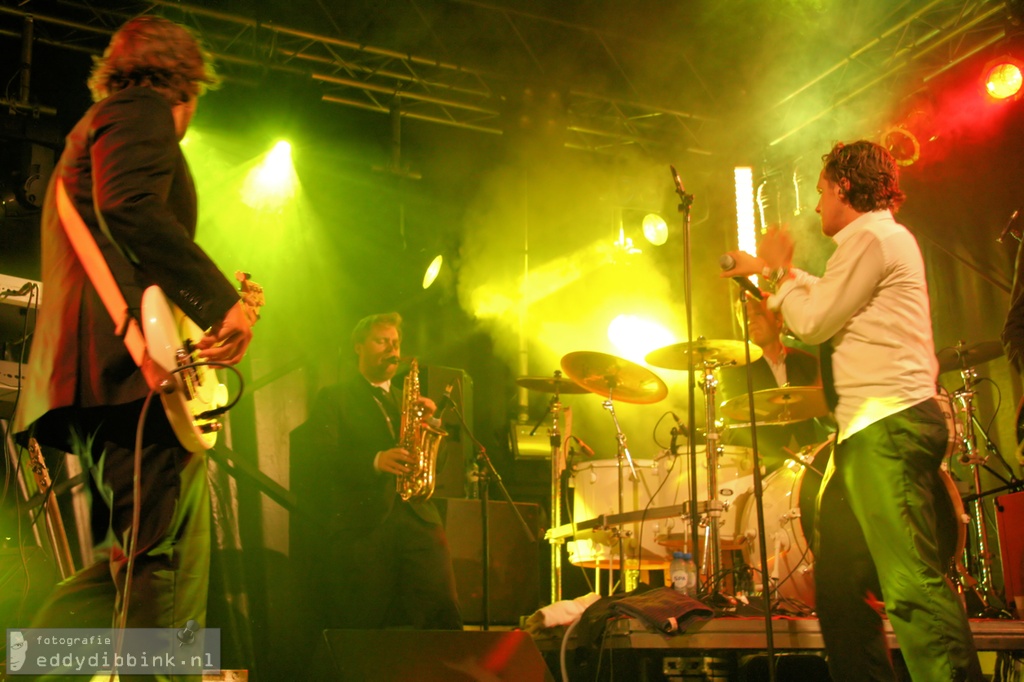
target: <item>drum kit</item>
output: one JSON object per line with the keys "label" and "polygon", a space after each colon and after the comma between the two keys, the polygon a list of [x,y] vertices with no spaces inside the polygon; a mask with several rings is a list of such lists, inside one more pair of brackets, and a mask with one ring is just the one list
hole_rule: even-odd
{"label": "drum kit", "polygon": [[[648,365],[681,371],[693,366],[705,397],[707,429],[702,443],[693,443],[690,449],[697,466],[687,466],[674,445],[654,459],[634,459],[616,414],[616,403],[655,404],[668,396],[668,387],[651,369],[616,356],[590,351],[571,352],[561,359],[561,369],[551,377],[520,377],[517,384],[530,390],[554,394],[549,408],[552,451],[552,523],[546,537],[552,546],[552,601],[560,600],[561,544],[569,541],[569,561],[578,566],[609,571],[609,580],[617,569],[626,590],[640,570],[667,569],[673,550],[693,548],[693,537],[700,535],[702,576],[709,582],[717,580],[722,570],[722,550],[742,550],[747,561],[759,560],[759,554],[751,548],[759,530],[752,500],[754,457],[750,448],[722,444],[716,412],[717,371],[722,367],[739,366],[762,356],[760,347],[735,340],[710,340],[700,337],[695,342],[674,344],[654,351],[645,357]],[[602,405],[610,416],[616,433],[616,458],[578,463],[570,470],[575,492],[570,523],[562,524],[559,455],[561,444],[561,394],[593,393],[605,397]],[[828,414],[820,387],[782,387],[733,398],[720,406],[724,415],[735,422],[731,427],[749,426],[751,398],[757,425],[783,425]],[[775,535],[795,534],[794,542],[776,542],[769,564],[777,563],[776,554],[798,550],[801,558],[793,567],[812,564],[807,547],[811,536],[782,528]],[[780,498],[773,508],[789,504],[792,482],[774,473],[766,478],[765,490]],[[800,476],[805,464],[811,464],[817,451],[807,453],[786,477]],[[789,516],[800,519],[799,508]],[[692,531],[697,518],[698,532]]]}
{"label": "drum kit", "polygon": [[[723,552],[739,553],[746,568],[760,572],[763,550],[774,600],[809,612],[814,606],[812,542],[816,499],[834,440],[807,445],[787,459],[783,466],[764,477],[762,486],[763,530],[754,498],[754,452],[749,448],[722,444],[720,429],[785,425],[829,415],[821,387],[790,386],[758,391],[717,404],[717,369],[752,362],[762,355],[759,347],[732,340],[708,340],[701,337],[695,342],[670,345],[646,355],[648,365],[680,371],[693,367],[704,395],[707,426],[703,443],[689,444],[696,466],[678,466],[680,448],[673,446],[652,459],[633,458],[615,411],[616,403],[655,404],[668,396],[666,383],[647,367],[612,355],[586,351],[567,353],[553,377],[520,377],[515,383],[532,391],[554,394],[549,408],[552,451],[552,525],[546,536],[552,548],[552,603],[561,598],[561,544],[569,542],[569,561],[576,566],[608,571],[609,585],[618,570],[621,590],[630,588],[640,570],[667,569],[673,549],[693,550],[693,538],[699,537],[701,577],[709,592],[716,591],[723,574]],[[978,470],[987,458],[978,453],[974,411],[975,365],[1000,357],[1003,349],[994,343],[967,346],[962,343],[937,355],[941,372],[959,370],[965,385],[941,401],[950,430],[949,453],[973,468],[975,492],[968,514],[946,465],[940,475],[951,504],[940,506],[954,537],[941,539],[948,547],[952,579],[965,590],[973,590],[986,605],[993,592],[987,535],[980,505],[982,494]],[[576,463],[569,468],[575,491],[570,523],[561,522],[561,395],[594,394],[602,396],[616,433],[616,458]],[[968,524],[972,524],[972,547],[965,553]],[[960,558],[978,557],[969,570]],[[731,421],[722,428],[716,410]]]}

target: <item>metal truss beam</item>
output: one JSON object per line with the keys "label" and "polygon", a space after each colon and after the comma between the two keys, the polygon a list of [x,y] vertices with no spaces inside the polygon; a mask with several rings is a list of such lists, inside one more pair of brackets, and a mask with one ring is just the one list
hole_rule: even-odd
{"label": "metal truss beam", "polygon": [[779,100],[775,110],[807,111],[806,103],[826,103],[791,121],[791,126],[768,144],[774,146],[871,91],[873,101],[882,101],[894,95],[904,97],[918,90],[934,78],[967,59],[998,44],[1007,37],[1008,6],[1005,0],[932,0],[882,31],[875,37]]}
{"label": "metal truss beam", "polygon": [[[29,17],[50,29],[38,39],[63,47],[99,53],[112,31],[131,16],[155,7],[163,14],[196,29],[217,60],[220,69],[228,80],[253,83],[271,73],[307,78],[324,86],[322,101],[386,114],[398,105],[402,117],[493,134],[503,134],[508,124],[510,99],[515,100],[522,81],[518,76],[357,42],[329,35],[268,23],[183,2],[154,0],[118,10],[87,1],[61,3],[68,16],[31,12],[29,7],[0,7],[0,14]],[[664,147],[667,139],[683,141],[682,149],[707,155],[700,143],[700,130],[707,117],[629,98],[618,98],[566,87],[560,96],[567,146],[600,151],[624,145],[634,145],[643,148]],[[464,2],[489,11],[507,13],[510,23],[517,19],[510,11]],[[13,33],[0,28],[0,37]]]}

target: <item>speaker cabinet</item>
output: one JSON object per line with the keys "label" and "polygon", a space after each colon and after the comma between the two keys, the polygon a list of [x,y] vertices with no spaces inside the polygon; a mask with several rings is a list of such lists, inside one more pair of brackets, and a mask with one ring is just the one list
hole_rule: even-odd
{"label": "speaker cabinet", "polygon": [[[517,503],[516,507],[533,533],[535,542],[531,543],[510,507],[505,502],[491,501],[489,508],[489,534],[490,556],[489,589],[490,623],[518,625],[520,616],[531,614],[539,608],[539,531],[540,507],[535,504]],[[468,623],[483,623],[482,525],[480,500],[435,500],[445,522],[446,533],[451,551],[458,592],[464,621]]]}
{"label": "speaker cabinet", "polygon": [[523,631],[423,631],[401,630],[325,630],[314,673],[309,679],[335,680],[339,682],[392,682],[414,680],[418,682],[454,682],[480,680],[513,680],[525,682],[553,682],[553,678],[530,635]]}

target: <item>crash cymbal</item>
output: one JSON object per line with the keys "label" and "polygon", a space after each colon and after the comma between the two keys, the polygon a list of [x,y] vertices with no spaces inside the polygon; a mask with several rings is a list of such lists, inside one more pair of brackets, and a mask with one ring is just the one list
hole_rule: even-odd
{"label": "crash cymbal", "polygon": [[941,349],[936,355],[939,362],[940,373],[959,370],[985,363],[1002,356],[1004,352],[1002,344],[997,341],[980,342],[968,345],[961,341],[955,346]]}
{"label": "crash cymbal", "polygon": [[516,384],[529,390],[547,393],[570,394],[577,394],[588,393],[589,390],[566,377],[535,377],[525,376],[516,379]]}
{"label": "crash cymbal", "polygon": [[[774,425],[790,423],[827,415],[828,411],[822,387],[813,386],[799,386],[795,387],[783,387],[753,392],[754,409],[758,424],[770,423]],[[749,421],[749,404],[748,393],[725,401],[721,406],[721,412],[728,417],[736,420]]]}
{"label": "crash cymbal", "polygon": [[[712,362],[721,365],[746,365],[746,354],[744,342],[735,340],[710,340],[700,337],[692,343],[683,342],[663,347],[648,354],[645,359],[651,365],[668,369],[687,370],[690,365],[690,357],[696,367],[705,362]],[[763,355],[760,346],[750,343],[750,359],[752,363]]]}
{"label": "crash cymbal", "polygon": [[664,382],[650,370],[630,361],[603,353],[586,351],[570,352],[562,358],[561,363],[564,372],[578,384],[591,392],[623,402],[638,404],[649,404],[658,402],[667,396],[668,390]]}

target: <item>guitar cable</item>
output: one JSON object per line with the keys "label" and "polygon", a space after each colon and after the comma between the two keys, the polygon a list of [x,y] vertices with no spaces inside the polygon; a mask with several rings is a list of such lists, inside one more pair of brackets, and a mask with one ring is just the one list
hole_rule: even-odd
{"label": "guitar cable", "polygon": [[[131,529],[125,552],[128,558],[122,602],[118,622],[118,636],[115,651],[115,663],[111,671],[110,682],[114,682],[117,672],[116,662],[121,652],[128,614],[141,515],[141,479],[142,447],[145,423],[151,402],[156,390],[152,389],[147,394],[137,422],[133,469],[133,496]],[[202,413],[196,417],[207,418],[224,413],[234,407],[239,401],[244,393],[244,380],[237,368],[226,363],[214,361],[201,361],[180,366],[170,371],[172,375],[202,366],[224,368],[233,372],[239,382],[239,388],[234,400],[222,407]]]}

